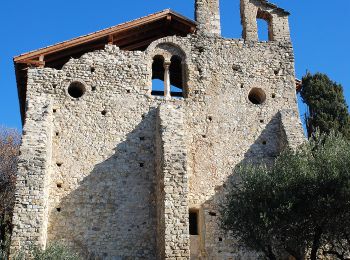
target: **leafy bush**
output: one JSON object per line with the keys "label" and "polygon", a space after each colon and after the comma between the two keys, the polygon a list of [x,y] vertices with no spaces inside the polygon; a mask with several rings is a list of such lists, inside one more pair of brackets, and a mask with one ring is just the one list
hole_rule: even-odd
{"label": "leafy bush", "polygon": [[338,259],[349,259],[350,239],[350,141],[338,135],[332,134],[327,136],[319,137],[303,145],[296,151],[289,150],[284,152],[277,158],[272,167],[248,164],[237,168],[236,173],[239,177],[239,181],[232,182],[232,188],[222,209],[222,227],[240,241],[242,245],[265,254],[268,259],[280,259],[285,252],[297,259],[309,258],[315,260],[320,255],[332,256]]}
{"label": "leafy bush", "polygon": [[0,240],[0,260],[3,260],[8,259],[8,255],[9,243],[9,239],[7,239],[3,241]]}
{"label": "leafy bush", "polygon": [[28,251],[30,252],[24,253],[23,251],[19,251],[15,257],[14,256],[14,260],[29,260],[27,259],[34,260],[79,260],[83,259],[79,254],[73,251],[70,247],[65,244],[61,243],[55,243],[48,245],[48,247],[44,250],[42,250],[37,247],[33,247]]}

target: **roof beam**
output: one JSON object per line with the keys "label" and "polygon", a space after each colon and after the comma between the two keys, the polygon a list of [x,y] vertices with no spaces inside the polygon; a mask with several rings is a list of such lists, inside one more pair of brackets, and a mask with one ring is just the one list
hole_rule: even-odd
{"label": "roof beam", "polygon": [[116,40],[115,44],[118,46],[123,46],[128,44],[132,44],[135,42],[141,41],[146,38],[152,38],[158,36],[158,39],[163,37],[164,33],[164,28],[160,27],[159,26],[156,30],[152,30],[148,31],[140,32],[137,34],[133,35],[133,37],[122,39],[124,40]]}
{"label": "roof beam", "polygon": [[57,44],[46,48],[31,52],[15,57],[14,60],[16,62],[25,59],[31,59],[35,57],[39,56],[43,54],[45,55],[65,49],[71,47],[102,38],[114,33],[123,31],[157,21],[163,19],[169,15],[176,17],[177,20],[181,20],[183,24],[187,24],[192,27],[196,23],[176,13],[169,10],[166,10],[152,15],[137,19],[136,20],[119,25],[115,26],[90,34]]}
{"label": "roof beam", "polygon": [[45,65],[45,62],[40,60],[22,60],[17,63],[21,64],[25,64],[29,66],[42,67],[46,66]]}
{"label": "roof beam", "polygon": [[83,54],[96,49],[96,50],[99,49],[104,48],[104,46],[109,42],[106,40],[104,41],[94,42],[84,46],[76,47],[68,49],[63,52],[63,51],[52,54],[47,56],[46,58],[46,62],[47,64],[56,60],[58,60],[63,57],[67,57],[75,56],[75,54],[79,54],[81,53]]}
{"label": "roof beam", "polygon": [[142,30],[136,30],[132,32],[127,34],[123,34],[121,37],[120,34],[115,34],[114,37],[114,42],[116,45],[123,40],[125,40],[125,39],[130,41],[130,38],[134,39],[134,37],[140,35],[138,34],[148,33],[153,31],[157,31],[164,27],[164,25],[162,24],[153,24],[155,25],[145,27],[144,26]]}
{"label": "roof beam", "polygon": [[[149,44],[158,39],[162,38],[163,37],[156,36],[156,37],[144,39],[144,40],[136,42],[132,44],[124,45],[126,46],[122,46],[119,48],[126,50],[134,50],[144,46],[150,45]],[[167,35],[162,36],[164,37]]]}

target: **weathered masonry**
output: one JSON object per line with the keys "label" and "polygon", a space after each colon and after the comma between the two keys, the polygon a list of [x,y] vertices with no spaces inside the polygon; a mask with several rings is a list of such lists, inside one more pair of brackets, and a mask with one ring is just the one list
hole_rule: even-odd
{"label": "weathered masonry", "polygon": [[[243,39],[228,39],[221,37],[219,0],[196,0],[196,22],[168,10],[19,56],[14,58],[24,131],[18,170],[16,201],[11,250],[26,249],[32,244],[44,247],[49,243],[63,240],[93,259],[257,259],[257,255],[238,247],[233,239],[225,235],[219,227],[219,205],[234,167],[247,160],[273,160],[284,147],[298,145],[304,138],[297,108],[293,50],[289,37],[288,12],[263,0],[241,0],[241,18],[243,29]],[[258,41],[257,18],[268,22],[269,42]]]}

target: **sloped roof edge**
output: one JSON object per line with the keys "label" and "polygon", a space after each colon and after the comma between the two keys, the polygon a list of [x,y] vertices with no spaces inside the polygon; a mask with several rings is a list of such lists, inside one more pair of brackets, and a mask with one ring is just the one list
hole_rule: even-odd
{"label": "sloped roof edge", "polygon": [[290,13],[284,9],[272,3],[267,0],[259,0],[262,4],[270,8],[274,9],[274,10],[282,13],[286,15],[290,15]]}
{"label": "sloped roof edge", "polygon": [[155,20],[163,18],[169,15],[180,20],[184,23],[186,23],[190,26],[196,27],[197,23],[196,22],[170,9],[165,9],[165,10],[155,13],[123,23],[104,29],[88,34],[81,36],[68,40],[35,50],[24,53],[20,55],[14,57],[14,63],[24,60],[30,59],[35,56],[47,54],[67,48],[75,46],[85,42],[94,40],[103,37],[107,36],[112,33],[116,31],[120,31],[129,29],[136,26],[151,22]]}

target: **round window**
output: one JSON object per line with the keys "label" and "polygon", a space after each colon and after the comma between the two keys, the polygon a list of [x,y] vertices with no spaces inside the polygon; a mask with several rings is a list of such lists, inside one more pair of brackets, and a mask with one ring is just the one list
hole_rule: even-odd
{"label": "round window", "polygon": [[266,100],[266,95],[264,91],[260,88],[254,88],[249,92],[248,99],[254,104],[258,104],[256,105],[263,104]]}
{"label": "round window", "polygon": [[71,83],[68,88],[68,93],[71,97],[75,98],[79,98],[83,96],[85,94],[86,90],[85,85],[83,83],[76,81],[75,81]]}

